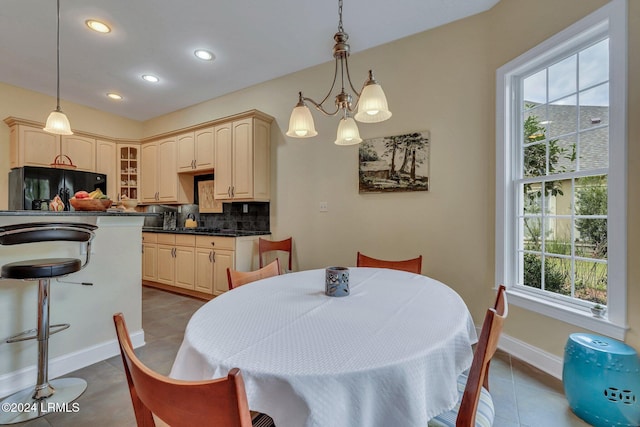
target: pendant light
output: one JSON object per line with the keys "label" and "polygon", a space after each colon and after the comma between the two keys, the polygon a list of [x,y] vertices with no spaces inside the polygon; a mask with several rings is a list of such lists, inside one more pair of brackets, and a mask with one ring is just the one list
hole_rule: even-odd
{"label": "pendant light", "polygon": [[61,111],[60,104],[60,0],[57,0],[57,105],[55,110],[51,112],[47,119],[46,124],[43,130],[52,134],[65,135],[72,135],[73,133],[71,130],[69,121],[65,114]]}
{"label": "pendant light", "polygon": [[[359,94],[351,82],[348,64],[348,58],[350,54],[350,47],[348,43],[348,34],[344,31],[342,21],[342,9],[343,1],[339,0],[339,18],[338,31],[334,36],[335,44],[333,50],[333,55],[335,59],[335,68],[333,82],[329,91],[322,101],[318,103],[310,98],[305,97],[299,91],[299,100],[291,113],[289,127],[285,135],[297,138],[307,138],[317,135],[312,115],[305,102],[309,102],[315,106],[317,110],[328,116],[333,116],[342,113],[338,128],[335,144],[340,145],[350,145],[362,142],[355,120],[365,123],[375,123],[389,119],[392,114],[388,108],[386,97],[381,87],[375,79],[372,71],[370,69],[368,78]],[[323,104],[330,96],[335,86],[339,69],[340,73],[341,92],[335,96],[336,111],[330,112],[324,109]],[[344,91],[346,82],[357,97],[355,105],[351,94]],[[358,112],[354,116],[352,115],[357,105]],[[345,82],[345,74],[347,78]]]}

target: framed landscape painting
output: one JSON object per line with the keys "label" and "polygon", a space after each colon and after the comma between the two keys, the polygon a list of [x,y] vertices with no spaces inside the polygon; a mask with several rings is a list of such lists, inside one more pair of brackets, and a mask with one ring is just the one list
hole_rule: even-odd
{"label": "framed landscape painting", "polygon": [[430,138],[428,130],[400,135],[383,137],[364,140],[361,144],[359,150],[359,193],[422,191],[429,191],[429,158]]}

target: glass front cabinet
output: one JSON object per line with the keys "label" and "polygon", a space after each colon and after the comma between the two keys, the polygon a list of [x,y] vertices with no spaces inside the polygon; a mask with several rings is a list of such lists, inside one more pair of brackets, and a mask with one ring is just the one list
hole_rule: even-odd
{"label": "glass front cabinet", "polygon": [[122,145],[118,144],[118,172],[119,180],[118,184],[119,190],[119,198],[121,199],[125,196],[130,199],[139,200],[138,197],[140,166],[139,145]]}

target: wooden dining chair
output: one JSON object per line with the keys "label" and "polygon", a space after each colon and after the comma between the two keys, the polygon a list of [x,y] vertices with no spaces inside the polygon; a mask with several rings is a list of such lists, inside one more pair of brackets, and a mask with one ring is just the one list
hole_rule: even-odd
{"label": "wooden dining chair", "polygon": [[287,272],[292,272],[292,238],[290,237],[283,240],[277,241],[273,241],[261,238],[259,238],[258,248],[259,250],[259,266],[261,269],[264,265],[264,259],[263,255],[268,252],[275,251],[282,251],[288,253],[288,257]]}
{"label": "wooden dining chair", "polygon": [[460,399],[452,410],[442,414],[429,421],[428,427],[492,427],[495,416],[495,411],[492,398],[489,392],[487,379],[490,362],[496,351],[498,342],[508,310],[505,288],[501,286],[498,291],[496,302],[499,308],[488,308],[469,372],[461,375],[457,382]]}
{"label": "wooden dining chair", "polygon": [[279,259],[277,259],[264,267],[254,271],[247,272],[243,272],[227,268],[227,274],[229,290],[231,290],[237,287],[251,282],[270,277],[280,275],[281,273]]}
{"label": "wooden dining chair", "polygon": [[154,415],[163,422],[172,427],[213,426],[243,427],[272,425],[272,419],[266,415],[258,413],[252,422],[252,416],[249,410],[243,379],[239,369],[235,368],[231,370],[226,378],[202,381],[182,381],[163,376],[146,367],[138,358],[134,352],[123,314],[118,312],[113,318],[131,398],[138,427],[156,427]]}
{"label": "wooden dining chair", "polygon": [[422,255],[416,258],[398,261],[391,261],[378,259],[366,256],[359,252],[357,254],[357,267],[364,267],[385,268],[410,272],[417,274],[421,274],[422,262]]}

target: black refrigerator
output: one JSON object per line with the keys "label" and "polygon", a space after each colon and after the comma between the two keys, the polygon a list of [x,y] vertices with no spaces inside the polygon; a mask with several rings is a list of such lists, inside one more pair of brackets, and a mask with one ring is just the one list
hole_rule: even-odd
{"label": "black refrigerator", "polygon": [[9,173],[9,195],[8,206],[9,210],[48,210],[50,201],[58,194],[66,206],[64,211],[75,210],[69,203],[69,199],[78,191],[83,190],[90,192],[99,188],[106,194],[107,176],[103,174],[65,169],[27,166],[13,169]]}

